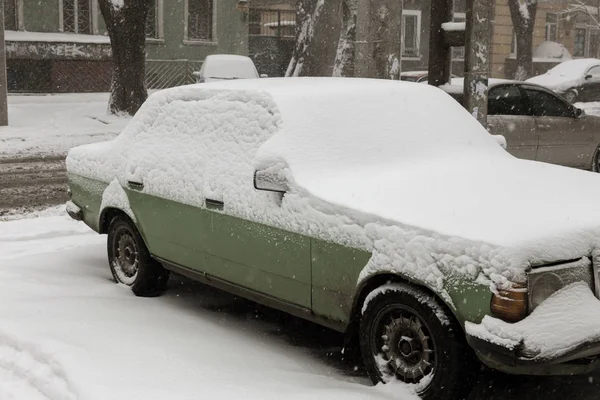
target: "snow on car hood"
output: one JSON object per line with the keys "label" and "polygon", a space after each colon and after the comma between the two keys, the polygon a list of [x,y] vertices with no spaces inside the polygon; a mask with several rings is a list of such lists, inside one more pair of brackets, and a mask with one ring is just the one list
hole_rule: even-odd
{"label": "snow on car hood", "polygon": [[[205,197],[224,201],[226,213],[372,252],[372,257],[359,279],[384,270],[399,272],[442,292],[446,275],[458,272],[500,284],[523,280],[529,263],[570,259],[586,255],[599,244],[600,210],[595,200],[600,197],[600,177],[594,174],[535,162],[518,160],[506,153],[478,122],[445,92],[427,85],[355,79],[320,79],[245,80],[187,86],[156,93],[147,101],[123,134],[113,141],[72,149],[67,159],[68,173],[109,182],[116,178],[124,187],[128,179],[143,180],[145,193],[201,207]],[[277,195],[256,191],[253,186],[254,170],[275,167],[287,175],[291,190],[277,203]]]}

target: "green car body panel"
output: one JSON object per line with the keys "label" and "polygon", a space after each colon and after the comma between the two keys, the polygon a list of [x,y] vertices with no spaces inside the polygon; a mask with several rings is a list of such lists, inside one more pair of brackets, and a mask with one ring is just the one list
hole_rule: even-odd
{"label": "green car body panel", "polygon": [[[319,319],[331,321],[330,326],[343,332],[350,324],[363,285],[358,285],[359,275],[372,256],[369,252],[344,246],[228,215],[221,210],[222,206],[217,203],[209,203],[201,208],[145,194],[140,191],[124,188],[139,231],[152,255],[159,259],[198,273],[219,279],[309,311]],[[462,325],[466,320],[479,323],[484,316],[490,314],[491,292],[487,286],[457,276],[447,279],[445,289],[451,300],[443,299]],[[84,222],[96,232],[104,233],[107,223],[102,206],[102,195],[108,184],[71,174],[69,178],[72,201],[82,209]],[[393,273],[383,275],[383,281]],[[423,282],[412,282],[427,287]]]}

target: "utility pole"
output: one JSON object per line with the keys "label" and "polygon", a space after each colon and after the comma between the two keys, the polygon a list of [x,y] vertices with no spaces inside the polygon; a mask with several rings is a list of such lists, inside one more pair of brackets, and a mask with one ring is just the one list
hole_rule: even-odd
{"label": "utility pole", "polygon": [[487,127],[487,114],[490,47],[490,41],[491,7],[488,0],[468,0],[467,4],[466,23],[466,35],[464,72],[465,72],[464,88],[465,100],[465,107],[482,125]]}
{"label": "utility pole", "polygon": [[4,1],[0,6],[0,126],[8,126],[8,112],[7,97],[8,93],[7,88],[6,55],[5,46],[5,36],[4,13]]}

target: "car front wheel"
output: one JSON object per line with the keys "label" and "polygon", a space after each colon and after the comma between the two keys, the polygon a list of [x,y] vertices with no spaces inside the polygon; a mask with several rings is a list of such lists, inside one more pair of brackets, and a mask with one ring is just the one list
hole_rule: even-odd
{"label": "car front wheel", "polygon": [[110,268],[115,281],[129,286],[136,296],[149,297],[157,296],[163,293],[167,285],[169,273],[159,262],[152,258],[140,234],[131,221],[123,216],[117,216],[111,221],[108,231],[107,249]]}
{"label": "car front wheel", "polygon": [[416,393],[426,400],[456,398],[464,388],[465,377],[469,376],[472,368],[470,350],[463,337],[462,331],[454,319],[434,296],[410,284],[398,283],[390,283],[379,288],[368,295],[363,306],[359,335],[361,351],[366,368],[374,383],[382,382],[386,383],[396,379],[415,386]]}

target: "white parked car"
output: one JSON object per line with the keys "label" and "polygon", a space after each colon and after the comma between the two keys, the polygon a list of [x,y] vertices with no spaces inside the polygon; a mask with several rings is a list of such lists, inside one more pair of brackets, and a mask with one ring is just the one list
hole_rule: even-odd
{"label": "white parked car", "polygon": [[259,75],[253,60],[246,56],[221,54],[207,56],[204,61],[200,71],[193,73],[198,83],[226,80],[245,79],[254,79],[268,77],[265,75]]}

